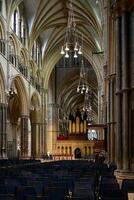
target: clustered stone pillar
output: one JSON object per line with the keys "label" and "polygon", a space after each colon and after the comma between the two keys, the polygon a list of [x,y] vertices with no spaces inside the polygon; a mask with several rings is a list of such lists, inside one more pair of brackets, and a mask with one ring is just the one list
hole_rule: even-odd
{"label": "clustered stone pillar", "polygon": [[129,142],[128,144],[129,138],[129,128],[128,130],[129,123],[128,114],[129,116],[128,103],[128,96],[129,92],[128,83],[128,70],[129,66],[128,59],[128,37],[127,22],[127,18],[128,16],[126,12],[123,12],[122,17],[121,29],[122,35],[122,42],[121,40],[122,46],[122,110],[123,113],[122,118],[122,133],[123,155],[123,169],[125,170],[129,169],[129,157],[128,150]]}
{"label": "clustered stone pillar", "polygon": [[122,117],[122,110],[121,103],[122,99],[121,94],[121,17],[118,16],[116,19],[115,26],[116,26],[115,30],[116,30],[116,62],[116,118],[117,126],[116,130],[117,134],[116,133],[115,148],[116,151],[115,156],[116,156],[115,158],[116,164],[117,162],[118,169],[121,169],[121,159],[122,147],[121,143],[122,143],[121,133],[122,129],[121,125],[122,121],[120,120],[122,120],[121,115]]}
{"label": "clustered stone pillar", "polygon": [[134,169],[134,137],[134,6],[130,13],[129,18],[129,30],[128,28],[129,34],[129,45],[128,47],[129,51],[128,56],[129,54],[129,83],[130,87],[129,100],[129,144],[128,148],[129,154],[130,169]]}
{"label": "clustered stone pillar", "polygon": [[[116,14],[118,13],[118,16],[115,18],[116,44],[116,50],[115,48],[116,55],[116,59],[115,57],[116,63],[116,105],[115,112],[117,125],[116,123],[115,149],[115,160],[117,164],[118,172],[122,173],[122,172],[128,175],[133,170],[134,162],[134,161],[131,149],[133,148],[134,142],[133,143],[134,136],[133,125],[134,115],[132,111],[133,109],[134,94],[133,90],[134,86],[134,57],[132,56],[134,48],[134,40],[132,35],[134,35],[134,23],[132,19],[134,16],[134,11],[130,9],[127,12],[127,9],[124,4],[124,7],[121,7],[119,13],[116,9]],[[124,3],[120,4],[121,5]]]}
{"label": "clustered stone pillar", "polygon": [[44,151],[43,153],[44,141],[44,137],[43,137],[44,135],[42,130],[41,115],[42,117],[41,112],[40,110],[34,110],[32,111],[31,112],[31,154],[33,158],[39,158],[43,155]]}
{"label": "clustered stone pillar", "polygon": [[115,122],[114,115],[115,99],[115,74],[110,74],[112,75],[108,75],[106,80],[107,86],[107,112],[106,110],[107,114],[107,139],[106,137],[107,141],[107,145],[108,157],[109,161],[115,161]]}
{"label": "clustered stone pillar", "polygon": [[33,158],[41,157],[42,153],[42,146],[41,148],[42,140],[42,124],[38,123],[32,123],[32,138],[31,136],[32,141],[31,152]]}
{"label": "clustered stone pillar", "polygon": [[47,122],[46,118],[47,120],[47,100],[48,90],[46,89],[42,89],[42,96],[41,94],[42,100],[41,99],[42,103],[42,109],[41,107],[42,111],[42,118],[41,123],[42,121],[42,125],[41,138],[42,136],[41,145],[41,155],[44,155],[45,153],[45,146],[46,134]]}
{"label": "clustered stone pillar", "polygon": [[0,158],[6,158],[7,149],[6,140],[6,134],[7,136],[6,131],[6,127],[7,111],[7,105],[2,103],[0,103]]}
{"label": "clustered stone pillar", "polygon": [[28,156],[28,116],[21,116],[21,158],[27,158]]}
{"label": "clustered stone pillar", "polygon": [[114,160],[115,154],[115,128],[114,113],[115,99],[114,95],[115,91],[115,76],[113,75],[110,76],[109,85],[109,140],[110,148],[109,146],[110,154],[110,160],[112,161],[116,161]]}

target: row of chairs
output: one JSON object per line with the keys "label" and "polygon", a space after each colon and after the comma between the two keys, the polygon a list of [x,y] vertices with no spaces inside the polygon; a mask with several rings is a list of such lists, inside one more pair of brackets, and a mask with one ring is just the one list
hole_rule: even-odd
{"label": "row of chairs", "polygon": [[128,200],[128,194],[129,192],[133,192],[134,194],[134,178],[133,180],[125,179],[123,180],[121,188],[120,188],[118,183],[117,180],[114,175],[112,177],[112,175],[107,173],[107,174],[101,176],[99,184],[99,192],[98,197],[102,200]]}
{"label": "row of chairs", "polygon": [[[0,187],[0,195],[5,195],[0,198],[4,198],[3,200],[7,199],[24,200],[40,199],[57,200],[62,200],[66,198],[73,199],[87,199],[95,199],[95,195],[94,191],[95,191],[96,172],[96,168],[90,163],[78,161],[76,162],[65,162],[67,163],[61,162],[55,162],[36,165],[32,165],[22,166],[18,168],[16,166],[16,170],[12,169],[13,168],[4,169],[0,179],[3,183]],[[5,192],[4,190],[5,185]],[[3,185],[3,189],[2,188]]]}
{"label": "row of chairs", "polygon": [[16,165],[16,167],[12,167],[4,168],[0,171],[0,199],[5,200],[44,200],[66,200],[70,199],[75,200],[97,200],[100,198],[103,200],[127,200],[127,196],[128,188],[131,188],[131,191],[133,191],[134,180],[129,181],[125,180],[122,185],[122,189],[120,190],[117,180],[114,176],[114,172],[115,166],[108,166],[105,164],[97,164],[92,162],[80,160],[68,160],[64,161],[56,161],[52,162],[42,163],[23,165]]}

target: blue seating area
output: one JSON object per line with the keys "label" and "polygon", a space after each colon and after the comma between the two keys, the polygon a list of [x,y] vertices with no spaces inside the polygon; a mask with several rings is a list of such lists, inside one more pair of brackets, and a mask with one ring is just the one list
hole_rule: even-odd
{"label": "blue seating area", "polygon": [[[19,161],[15,164],[11,162],[6,161],[5,168],[3,162],[0,172],[0,200],[70,200],[96,200],[100,199],[105,200],[127,200],[127,192],[130,190],[134,192],[133,184],[134,180],[128,181],[129,180],[124,180],[121,191],[117,181],[114,175],[114,169],[109,167],[105,164],[98,164],[90,161],[82,160],[65,160],[63,161],[59,161],[47,162],[43,163],[35,161],[23,161]],[[6,166],[8,162],[11,165]]]}

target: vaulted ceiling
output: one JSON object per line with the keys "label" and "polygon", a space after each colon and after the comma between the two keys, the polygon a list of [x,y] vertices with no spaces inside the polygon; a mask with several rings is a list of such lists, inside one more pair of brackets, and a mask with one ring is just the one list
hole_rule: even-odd
{"label": "vaulted ceiling", "polygon": [[[25,8],[28,21],[30,36],[30,45],[32,45],[32,42],[40,36],[44,50],[44,56],[48,53],[53,49],[58,48],[59,44],[63,42],[65,32],[65,28],[67,24],[67,22],[69,7],[70,0],[24,0]],[[102,36],[102,26],[101,21],[102,19],[101,4],[96,4],[96,0],[74,0],[72,1],[77,29],[78,33],[83,33],[85,45],[86,45],[94,50],[100,50],[101,46]]]}
{"label": "vaulted ceiling", "polygon": [[[28,22],[29,32],[30,37],[29,40],[29,47],[32,47],[34,41],[39,37],[41,41],[42,47],[43,56],[44,66],[49,58],[53,55],[57,58],[55,62],[59,60],[61,55],[59,54],[62,43],[63,44],[65,33],[65,28],[67,25],[68,13],[70,8],[69,4],[71,0],[24,0],[25,10]],[[83,34],[85,54],[87,54],[91,51],[101,51],[102,45],[102,12],[101,7],[102,7],[101,3],[96,4],[96,0],[73,0],[72,3],[75,17],[76,25],[76,30],[79,35]]]}
{"label": "vaulted ceiling", "polygon": [[[12,7],[18,6],[22,1],[24,4],[24,10],[26,15],[29,31],[29,48],[31,48],[35,40],[39,38],[41,42],[42,52],[43,66],[42,75],[44,76],[45,84],[48,84],[50,76],[53,70],[55,65],[61,58],[60,50],[64,40],[66,25],[67,27],[68,13],[70,8],[69,5],[71,1],[72,3],[74,13],[76,25],[76,31],[80,37],[83,33],[83,39],[84,57],[91,63],[96,75],[96,86],[101,82],[102,70],[102,56],[98,55],[94,56],[94,60],[92,60],[92,52],[98,52],[102,51],[103,33],[103,23],[102,0],[99,0],[99,3],[96,3],[96,0],[11,0],[12,4]],[[75,95],[75,90],[72,86],[72,96],[78,101]]]}

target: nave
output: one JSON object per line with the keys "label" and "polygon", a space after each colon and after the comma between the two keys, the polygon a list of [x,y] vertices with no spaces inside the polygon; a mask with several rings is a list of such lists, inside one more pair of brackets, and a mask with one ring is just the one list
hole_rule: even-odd
{"label": "nave", "polygon": [[[22,200],[37,199],[60,200],[64,199],[113,200],[130,199],[130,195],[133,195],[132,200],[134,200],[134,0],[0,0],[0,186],[0,200]],[[105,150],[107,157],[107,164],[97,162],[93,163],[88,161],[91,156],[99,153]],[[40,158],[45,160],[48,155],[53,159],[43,163],[40,162]],[[110,163],[117,164],[111,166]]]}
{"label": "nave", "polygon": [[125,179],[120,186],[114,174],[114,170],[116,169],[116,165],[112,164],[108,165],[102,162],[93,162],[93,160],[66,160],[58,161],[42,162],[39,160],[0,160],[0,199],[3,200],[100,200],[128,200],[128,193],[134,192],[134,180],[129,180]]}

